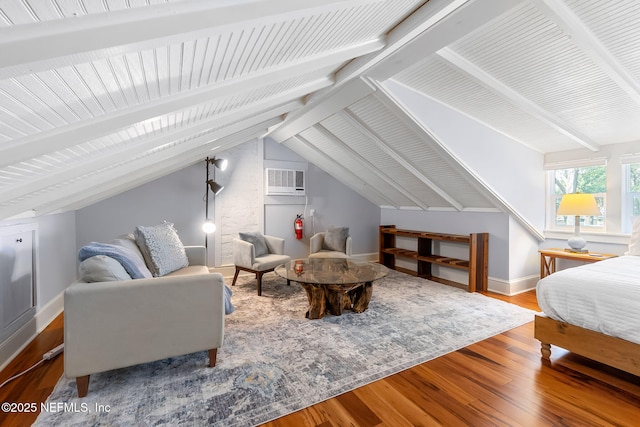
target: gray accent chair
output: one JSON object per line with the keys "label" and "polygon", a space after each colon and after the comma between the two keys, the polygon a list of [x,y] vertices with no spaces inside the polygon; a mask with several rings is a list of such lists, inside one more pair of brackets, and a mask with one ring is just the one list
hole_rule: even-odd
{"label": "gray accent chair", "polygon": [[350,258],[352,254],[352,240],[349,235],[346,239],[346,248],[345,252],[335,251],[324,249],[324,240],[325,232],[320,232],[313,235],[310,240],[310,251],[309,258]]}
{"label": "gray accent chair", "polygon": [[[236,238],[232,241],[234,263],[235,265],[235,272],[232,284],[234,286],[240,271],[247,271],[255,274],[257,283],[257,293],[261,297],[262,289],[262,277],[265,273],[272,272],[277,266],[292,261],[290,257],[284,254],[284,239],[272,236],[264,235],[265,240],[268,252],[265,256],[255,257],[255,248],[252,243]],[[287,286],[291,282],[287,279]]]}

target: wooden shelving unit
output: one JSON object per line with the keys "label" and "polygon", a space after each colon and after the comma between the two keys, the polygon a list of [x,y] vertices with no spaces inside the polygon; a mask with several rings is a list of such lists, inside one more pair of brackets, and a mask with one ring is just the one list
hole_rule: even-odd
{"label": "wooden shelving unit", "polygon": [[[450,285],[460,286],[462,284],[432,275],[432,265],[434,264],[468,271],[469,277],[467,290],[471,292],[487,290],[488,250],[488,233],[474,233],[467,235],[458,235],[408,230],[398,229],[393,225],[381,225],[379,240],[379,262],[389,268]],[[443,256],[433,253],[433,240],[452,242],[467,245],[469,249],[469,258],[466,260]],[[408,237],[417,239],[417,250],[409,250],[396,247],[396,236]],[[397,257],[417,260],[417,272],[408,269],[396,266]]]}

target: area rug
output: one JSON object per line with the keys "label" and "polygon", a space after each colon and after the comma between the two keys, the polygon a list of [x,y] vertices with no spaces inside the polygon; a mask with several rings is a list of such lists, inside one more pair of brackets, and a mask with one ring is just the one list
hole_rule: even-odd
{"label": "area rug", "polygon": [[42,412],[34,425],[94,426],[169,425],[247,426],[260,424],[298,410],[534,320],[534,312],[505,302],[393,271],[387,277],[375,283],[369,309],[363,313],[346,312],[341,316],[328,315],[318,321],[304,318],[307,303],[305,291],[296,282],[287,287],[286,281],[270,273],[263,278],[263,296],[257,297],[255,278],[241,278],[233,289],[236,311],[226,317],[224,346],[218,351],[217,366],[208,369],[207,351],[92,375],[88,397],[77,399],[75,381],[62,377],[48,400],[63,409],[59,412]]}

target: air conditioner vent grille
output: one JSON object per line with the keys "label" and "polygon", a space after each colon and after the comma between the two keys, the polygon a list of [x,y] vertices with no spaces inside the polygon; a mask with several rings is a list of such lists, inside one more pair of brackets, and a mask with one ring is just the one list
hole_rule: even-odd
{"label": "air conditioner vent grille", "polygon": [[301,170],[280,169],[268,168],[266,170],[266,195],[305,195],[305,171]]}

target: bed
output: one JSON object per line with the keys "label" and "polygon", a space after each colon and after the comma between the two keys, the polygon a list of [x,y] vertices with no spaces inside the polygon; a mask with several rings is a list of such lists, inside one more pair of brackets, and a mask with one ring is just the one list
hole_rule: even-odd
{"label": "bed", "polygon": [[550,363],[552,344],[575,353],[633,374],[640,376],[640,256],[622,256],[590,264],[559,271],[539,281],[536,288],[538,303],[544,314],[538,314],[535,318],[535,338],[540,339],[542,357],[545,362]]}

